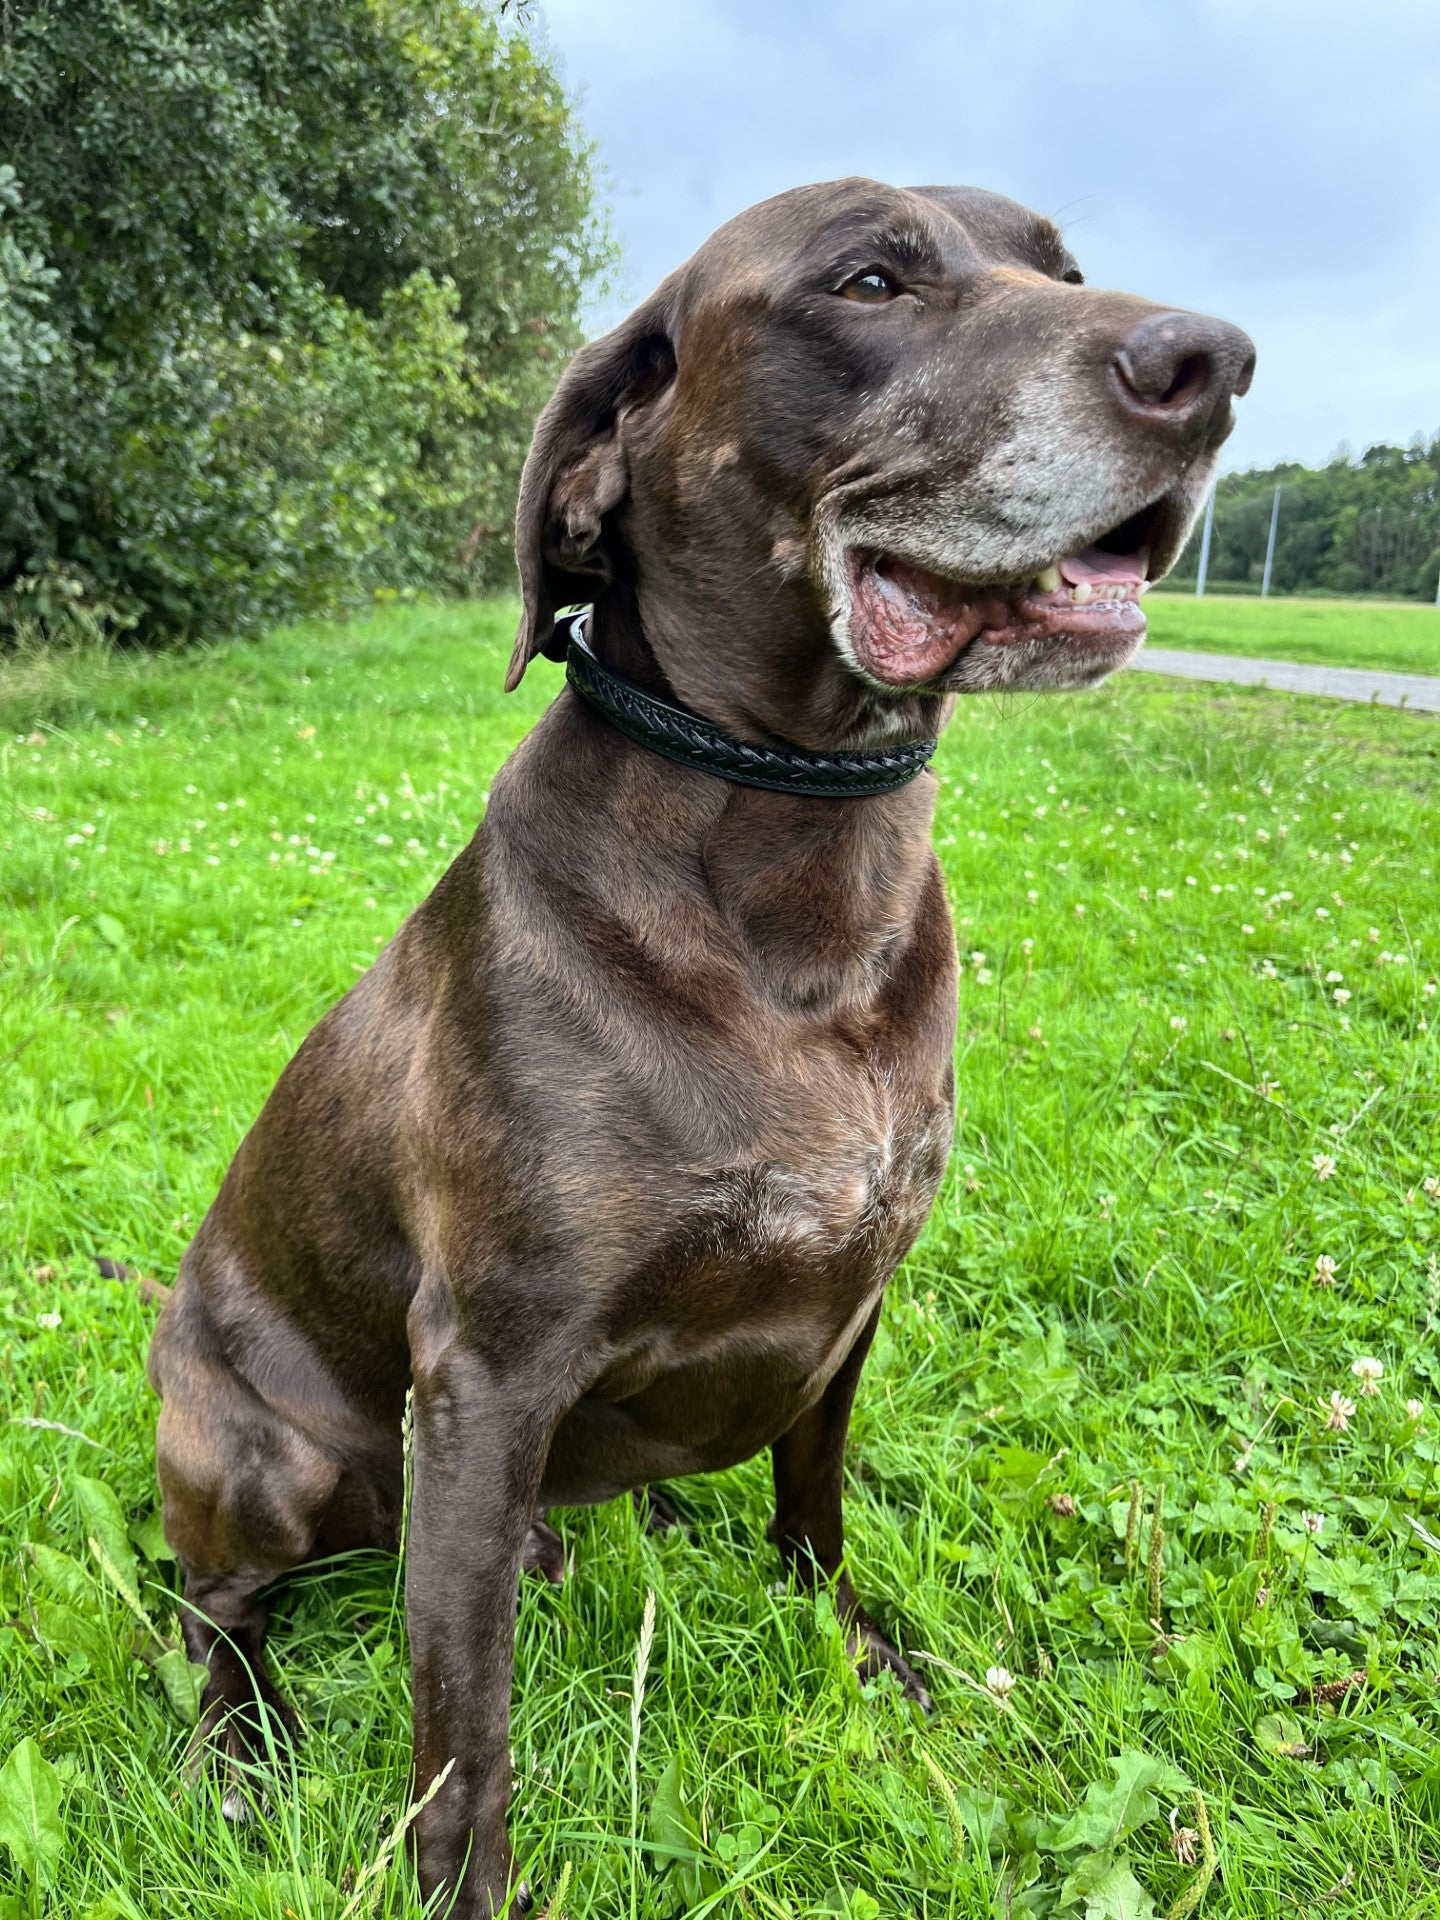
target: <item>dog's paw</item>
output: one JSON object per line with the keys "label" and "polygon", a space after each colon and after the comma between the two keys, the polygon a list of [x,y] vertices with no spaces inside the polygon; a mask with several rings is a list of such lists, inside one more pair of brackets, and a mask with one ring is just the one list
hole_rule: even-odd
{"label": "dog's paw", "polygon": [[564,1544],[560,1536],[538,1513],[533,1520],[523,1549],[522,1566],[525,1572],[540,1572],[552,1584],[561,1585],[566,1577],[567,1565]]}
{"label": "dog's paw", "polygon": [[221,1803],[222,1817],[228,1825],[238,1828],[249,1826],[270,1813],[270,1802],[267,1795],[261,1794],[258,1798],[240,1784],[231,1784],[224,1791]]}
{"label": "dog's paw", "polygon": [[182,1767],[184,1783],[193,1790],[208,1774],[220,1789],[222,1817],[230,1827],[244,1827],[269,1816],[272,1810],[271,1787],[300,1739],[300,1720],[266,1677],[260,1681],[258,1693],[246,1673],[246,1685],[228,1692],[212,1678],[203,1697],[201,1719],[191,1735]]}
{"label": "dog's paw", "polygon": [[632,1501],[636,1514],[643,1522],[647,1534],[656,1535],[676,1529],[687,1532],[684,1520],[671,1498],[663,1489],[648,1486],[633,1491]]}
{"label": "dog's paw", "polygon": [[933,1701],[916,1673],[903,1656],[865,1615],[858,1614],[852,1619],[847,1637],[847,1648],[863,1680],[874,1679],[887,1670],[900,1682],[905,1697],[915,1702],[927,1716],[934,1712]]}

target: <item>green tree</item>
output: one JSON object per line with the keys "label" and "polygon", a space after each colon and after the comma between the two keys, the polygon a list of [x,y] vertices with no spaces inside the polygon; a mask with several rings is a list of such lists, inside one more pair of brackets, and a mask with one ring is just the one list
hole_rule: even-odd
{"label": "green tree", "polygon": [[580,302],[609,256],[589,150],[555,73],[515,20],[458,0],[6,0],[0,23],[0,624],[29,615],[46,623],[77,601],[143,634],[227,630],[354,601],[378,588],[454,589],[505,566],[505,532],[529,424],[579,335]]}
{"label": "green tree", "polygon": [[[1262,577],[1275,485],[1282,488],[1272,583],[1273,591],[1435,598],[1440,570],[1440,438],[1427,442],[1418,436],[1407,449],[1374,444],[1358,458],[1343,450],[1324,468],[1309,469],[1294,463],[1226,475],[1218,484],[1209,578],[1214,582],[1257,587]],[[1193,579],[1200,550],[1198,529],[1176,571]]]}

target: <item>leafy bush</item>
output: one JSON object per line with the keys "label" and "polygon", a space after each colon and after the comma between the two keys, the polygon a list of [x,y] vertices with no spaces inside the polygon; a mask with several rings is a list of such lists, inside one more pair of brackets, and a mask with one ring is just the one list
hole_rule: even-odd
{"label": "leafy bush", "polygon": [[54,627],[75,607],[140,635],[246,629],[296,613],[325,611],[383,589],[454,589],[504,568],[504,530],[530,421],[578,336],[579,301],[608,256],[588,152],[554,72],[516,26],[455,0],[58,0],[10,0],[0,61],[0,267],[0,627]]}

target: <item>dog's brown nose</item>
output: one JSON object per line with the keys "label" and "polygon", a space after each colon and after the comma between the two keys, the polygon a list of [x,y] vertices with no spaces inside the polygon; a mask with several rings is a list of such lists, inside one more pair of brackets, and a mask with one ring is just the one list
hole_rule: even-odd
{"label": "dog's brown nose", "polygon": [[1117,391],[1126,410],[1161,431],[1202,428],[1226,410],[1231,397],[1247,392],[1255,366],[1255,348],[1246,333],[1224,321],[1186,311],[1157,311],[1140,320],[1115,351],[1112,364]]}

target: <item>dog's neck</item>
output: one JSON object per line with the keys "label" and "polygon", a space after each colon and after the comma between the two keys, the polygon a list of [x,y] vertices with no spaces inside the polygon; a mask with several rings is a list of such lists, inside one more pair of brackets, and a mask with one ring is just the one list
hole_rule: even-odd
{"label": "dog's neck", "polygon": [[[888,969],[888,958],[904,946],[934,872],[929,839],[936,795],[935,776],[926,773],[894,792],[859,798],[799,798],[695,775],[626,740],[572,696],[574,712],[565,717],[609,764],[640,755],[647,787],[658,781],[675,792],[660,825],[643,813],[632,823],[615,821],[591,793],[576,819],[591,819],[600,832],[655,829],[663,846],[635,850],[649,873],[657,872],[653,854],[663,854],[662,871],[697,875],[729,935],[743,944],[749,969],[778,999],[810,1009],[870,1000]],[[592,621],[590,645],[605,664],[664,700],[680,702],[627,597],[605,598]],[[608,911],[630,919],[635,897],[629,884],[611,888],[609,861],[588,863],[589,883],[606,894]]]}
{"label": "dog's neck", "polygon": [[642,621],[628,581],[616,582],[592,607],[586,631],[587,644],[602,663],[649,693],[674,705],[682,703],[645,635]]}
{"label": "dog's neck", "polygon": [[926,773],[897,792],[860,799],[802,800],[736,787],[697,846],[705,878],[727,925],[740,935],[772,989],[789,1002],[818,1010],[866,1003],[876,995],[908,941],[935,866],[930,841],[935,795],[935,777]]}

